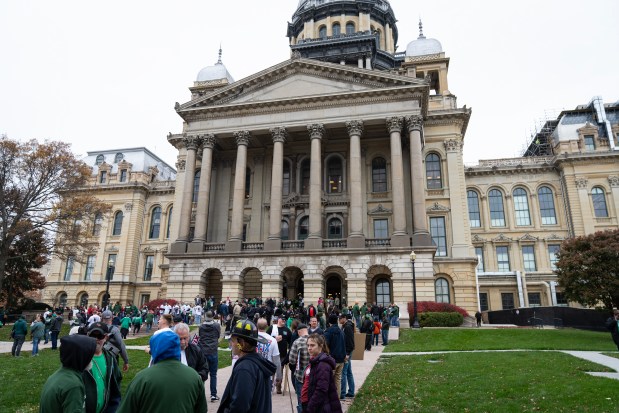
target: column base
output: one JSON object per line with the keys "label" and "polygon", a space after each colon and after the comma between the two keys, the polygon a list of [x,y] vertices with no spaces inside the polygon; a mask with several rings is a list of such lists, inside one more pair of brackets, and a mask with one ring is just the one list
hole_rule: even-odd
{"label": "column base", "polygon": [[269,239],[264,242],[264,250],[267,251],[276,251],[281,250],[281,239]]}
{"label": "column base", "polygon": [[187,248],[187,252],[190,253],[200,253],[204,252],[204,242],[202,241],[195,241],[195,240],[188,244]]}
{"label": "column base", "polygon": [[235,252],[236,251],[241,251],[242,249],[242,240],[229,240],[228,242],[227,240],[225,247],[225,251]]}
{"label": "column base", "polygon": [[311,249],[313,250],[322,249],[322,238],[307,238],[304,242],[304,249]]}
{"label": "column base", "polygon": [[410,238],[408,235],[404,233],[405,234],[395,234],[391,236],[391,242],[390,240],[391,247],[410,247]]}
{"label": "column base", "polygon": [[434,246],[432,239],[429,233],[425,232],[421,232],[413,234],[412,239],[413,243],[413,247],[429,247]]}
{"label": "column base", "polygon": [[184,241],[176,241],[171,244],[170,249],[170,253],[173,254],[183,254],[187,252],[187,247],[188,243]]}
{"label": "column base", "polygon": [[356,235],[354,236],[349,236],[347,239],[347,248],[365,248],[365,236],[361,235]]}

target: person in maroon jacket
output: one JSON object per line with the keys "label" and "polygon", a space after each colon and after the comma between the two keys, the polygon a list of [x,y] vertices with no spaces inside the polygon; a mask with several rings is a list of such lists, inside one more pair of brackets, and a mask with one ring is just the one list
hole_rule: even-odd
{"label": "person in maroon jacket", "polygon": [[332,357],[328,355],[329,350],[323,335],[315,334],[311,334],[307,341],[308,350],[310,357],[310,361],[304,373],[304,379],[301,392],[301,398],[303,413],[308,413],[321,412],[325,413],[334,412],[343,412],[336,387],[333,373],[336,366],[336,362]]}

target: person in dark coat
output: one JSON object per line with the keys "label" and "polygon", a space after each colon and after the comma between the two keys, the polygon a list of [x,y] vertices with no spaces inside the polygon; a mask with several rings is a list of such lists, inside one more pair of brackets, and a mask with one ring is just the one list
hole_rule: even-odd
{"label": "person in dark coat", "polygon": [[344,333],[338,326],[338,318],[336,314],[331,314],[328,321],[329,326],[324,334],[328,348],[330,349],[330,354],[336,362],[335,372],[334,374],[336,389],[340,389],[341,383],[342,373],[346,358],[346,349]]}
{"label": "person in dark coat", "polygon": [[606,327],[611,333],[612,338],[614,342],[617,346],[618,351],[619,349],[619,309],[617,309],[613,311],[613,316],[608,319],[606,323]]}
{"label": "person in dark coat", "polygon": [[184,323],[177,323],[174,328],[175,333],[179,336],[181,352],[181,362],[194,369],[199,375],[203,381],[207,381],[209,369],[207,360],[201,349],[196,345],[190,342],[188,325]]}
{"label": "person in dark coat", "polygon": [[365,344],[365,348],[366,352],[371,350],[372,342],[372,338],[374,327],[373,323],[370,318],[370,314],[366,314],[365,318],[362,323],[360,330],[360,332],[366,334]]}
{"label": "person in dark coat", "polygon": [[314,413],[321,412],[325,413],[342,412],[342,409],[335,383],[334,372],[336,364],[335,360],[327,354],[329,350],[324,336],[317,334],[311,334],[307,340],[308,350],[310,357],[310,361],[304,373],[305,378],[303,384],[301,392],[301,398],[303,413]]}

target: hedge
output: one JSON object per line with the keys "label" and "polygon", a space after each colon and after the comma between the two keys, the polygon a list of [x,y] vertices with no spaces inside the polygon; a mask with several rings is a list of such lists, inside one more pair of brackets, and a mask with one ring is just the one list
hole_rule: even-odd
{"label": "hedge", "polygon": [[463,322],[463,318],[462,314],[455,312],[425,312],[418,314],[419,320],[421,327],[457,327],[461,326]]}
{"label": "hedge", "polygon": [[[468,317],[469,315],[467,311],[462,308],[452,304],[446,303],[439,303],[428,301],[418,301],[417,304],[418,314],[426,312],[456,312],[460,314],[464,317]],[[413,307],[413,303],[409,302],[407,306],[410,317],[414,314]]]}

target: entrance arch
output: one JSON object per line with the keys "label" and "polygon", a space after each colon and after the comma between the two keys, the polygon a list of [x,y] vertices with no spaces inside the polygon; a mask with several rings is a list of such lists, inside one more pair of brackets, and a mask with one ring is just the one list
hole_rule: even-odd
{"label": "entrance arch", "polygon": [[68,296],[66,292],[62,291],[60,293],[59,291],[54,302],[55,305],[60,308],[65,308],[67,304]]}
{"label": "entrance arch", "polygon": [[79,306],[87,308],[88,306],[89,296],[87,292],[82,292],[78,294],[76,302],[76,305]]}
{"label": "entrance arch", "polygon": [[387,306],[393,302],[393,290],[392,275],[390,269],[383,265],[377,265],[370,268],[367,275],[367,298],[369,303],[373,303],[375,302],[379,305]]}
{"label": "entrance arch", "polygon": [[325,297],[326,299],[331,298],[334,300],[338,297],[340,298],[340,302],[339,309],[346,305],[347,287],[345,270],[342,267],[336,266],[326,268],[324,279],[324,285]]}
{"label": "entrance arch", "polygon": [[282,277],[283,297],[291,300],[297,298],[299,295],[304,296],[304,287],[303,272],[297,267],[286,267],[282,272]]}
{"label": "entrance arch", "polygon": [[243,287],[242,294],[242,298],[246,298],[250,299],[256,297],[262,297],[262,275],[260,271],[256,268],[248,268],[243,271],[242,281]]}
{"label": "entrance arch", "polygon": [[204,290],[204,297],[207,299],[213,297],[215,303],[217,304],[221,301],[222,297],[223,283],[223,276],[220,270],[216,268],[208,268],[203,274],[203,278],[205,283]]}

